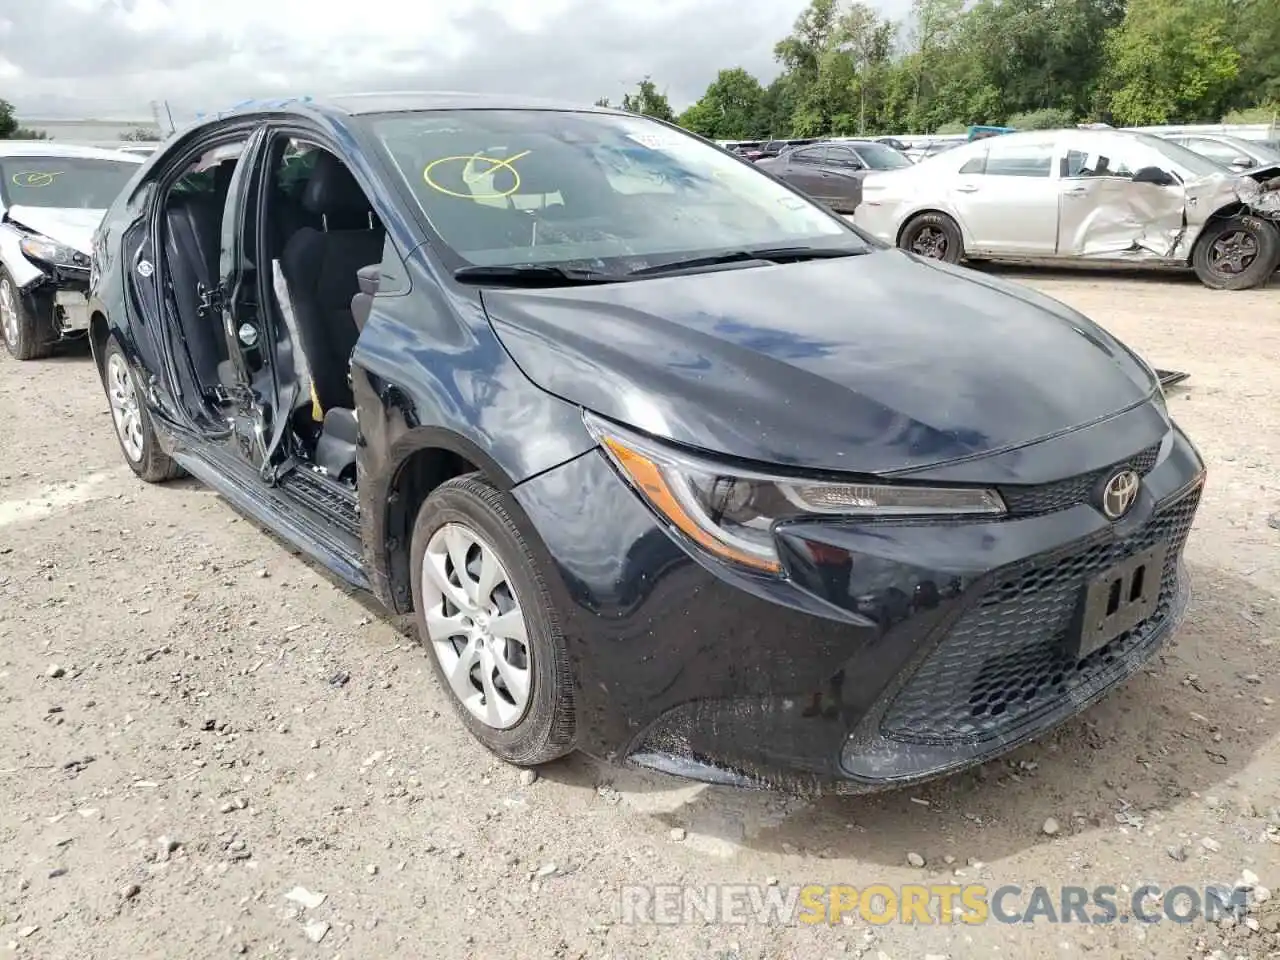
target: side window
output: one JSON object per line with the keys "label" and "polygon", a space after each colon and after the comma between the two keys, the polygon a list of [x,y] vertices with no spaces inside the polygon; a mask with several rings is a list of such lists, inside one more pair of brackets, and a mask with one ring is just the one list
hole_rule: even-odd
{"label": "side window", "polygon": [[961,174],[982,175],[986,172],[986,168],[987,152],[984,150],[979,153],[968,160],[961,166],[958,172]]}
{"label": "side window", "polygon": [[847,147],[833,147],[828,149],[827,162],[835,165],[849,167],[860,168],[864,165],[854,152],[854,151]]}
{"label": "side window", "polygon": [[1210,159],[1228,166],[1241,156],[1241,152],[1228,144],[1205,138],[1189,138],[1185,145],[1190,149]]}
{"label": "side window", "polygon": [[300,199],[301,194],[321,152],[319,147],[311,143],[292,137],[286,142],[275,175],[275,186],[280,193],[296,201]]}
{"label": "side window", "polygon": [[184,174],[174,183],[170,191],[170,196],[202,196],[221,202],[225,197],[235,167],[248,141],[240,141],[212,148],[191,163]]}
{"label": "side window", "polygon": [[790,155],[793,161],[798,163],[815,164],[819,164],[824,163],[827,151],[825,147],[810,147],[808,148],[798,148],[792,151]]}
{"label": "side window", "polygon": [[1109,143],[1073,145],[1065,154],[1062,164],[1062,175],[1067,178],[1094,178],[1098,177],[1131,178],[1135,170],[1144,165],[1140,158],[1122,144]]}
{"label": "side window", "polygon": [[999,137],[990,137],[991,143],[988,148],[984,173],[988,176],[1004,176],[1042,178],[1051,178],[1055,147],[1051,141],[1030,143],[1018,141],[1008,142]]}

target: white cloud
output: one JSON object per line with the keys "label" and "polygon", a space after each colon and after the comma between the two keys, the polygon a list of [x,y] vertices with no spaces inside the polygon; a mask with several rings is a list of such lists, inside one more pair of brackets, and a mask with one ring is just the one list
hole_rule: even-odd
{"label": "white cloud", "polygon": [[[22,1],[0,21],[7,60],[0,60],[1,95],[26,114],[147,115],[149,101],[168,99],[178,114],[215,109],[244,98],[386,89],[427,88],[521,93],[589,102],[602,95],[617,99],[648,72],[679,108],[694,100],[722,67],[742,66],[766,80],[777,74],[772,47],[788,30],[808,0],[453,0],[447,3],[413,0],[45,0],[38,4]],[[907,0],[884,0],[879,5],[899,13]]]}

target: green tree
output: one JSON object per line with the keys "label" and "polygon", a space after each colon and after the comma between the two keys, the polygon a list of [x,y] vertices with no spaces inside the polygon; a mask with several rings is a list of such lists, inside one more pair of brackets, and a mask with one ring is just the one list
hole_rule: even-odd
{"label": "green tree", "polygon": [[12,137],[19,127],[18,123],[14,115],[14,107],[7,101],[0,99],[0,139],[7,139]]}
{"label": "green tree", "polygon": [[644,115],[667,121],[675,121],[675,116],[665,93],[659,92],[651,78],[647,76],[638,83],[636,92],[624,94],[621,104],[621,110]]}
{"label": "green tree", "polygon": [[1122,125],[1147,125],[1178,121],[1214,120],[1221,116],[1234,90],[1240,67],[1240,52],[1233,44],[1227,18],[1230,11],[1229,0],[1130,0],[1123,22],[1111,32],[1108,38],[1110,111]]}
{"label": "green tree", "polygon": [[758,80],[743,68],[722,69],[700,99],[679,117],[680,125],[709,138],[743,140],[757,139],[768,135],[768,119],[763,110],[765,92]]}
{"label": "green tree", "polygon": [[884,81],[884,73],[889,63],[897,29],[891,22],[884,20],[867,4],[855,1],[842,15],[837,26],[835,40],[838,49],[848,57],[854,70],[858,107],[857,133],[864,135],[867,131],[869,102],[876,98]]}

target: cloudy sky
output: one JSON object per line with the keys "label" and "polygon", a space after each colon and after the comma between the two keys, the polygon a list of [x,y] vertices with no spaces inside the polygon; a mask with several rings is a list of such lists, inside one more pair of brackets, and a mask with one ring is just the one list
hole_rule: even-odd
{"label": "cloudy sky", "polygon": [[[146,118],[151,100],[168,98],[177,116],[217,109],[248,97],[423,88],[511,92],[586,101],[605,95],[614,100],[649,72],[679,109],[696,99],[720,67],[743,66],[766,80],[776,74],[772,46],[790,27],[806,0],[345,0],[0,0],[0,97],[15,104],[20,117]],[[878,0],[873,4],[893,16],[902,16],[910,0]]]}

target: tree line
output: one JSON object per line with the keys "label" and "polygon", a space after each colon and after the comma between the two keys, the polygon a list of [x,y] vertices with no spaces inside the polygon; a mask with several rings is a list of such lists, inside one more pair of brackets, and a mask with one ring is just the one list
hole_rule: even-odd
{"label": "tree line", "polygon": [[1280,0],[976,0],[914,0],[906,22],[888,21],[866,3],[847,0],[812,0],[773,50],[782,72],[767,85],[741,67],[721,69],[699,100],[678,115],[650,76],[624,97],[620,108],[672,121],[712,139],[754,140],[768,138],[960,132],[972,123],[1046,129],[1094,121],[1129,127],[1170,123],[1271,122],[1280,102]]}

